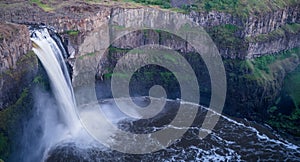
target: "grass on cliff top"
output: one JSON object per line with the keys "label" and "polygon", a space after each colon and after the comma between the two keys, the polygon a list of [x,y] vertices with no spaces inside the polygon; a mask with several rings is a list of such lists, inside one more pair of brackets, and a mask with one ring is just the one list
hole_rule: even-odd
{"label": "grass on cliff top", "polygon": [[[287,6],[291,6],[296,4],[300,4],[300,0],[237,0],[190,0],[188,4],[186,0],[177,0],[176,4],[177,3],[181,3],[185,4],[179,7],[172,6],[171,0],[83,0],[90,4],[99,4],[109,6],[119,6],[127,8],[135,8],[143,6],[150,6],[156,8],[169,9],[173,11],[187,13],[191,11],[201,11],[199,12],[208,11],[217,11],[229,13],[240,16],[244,17],[248,17],[250,14],[254,15],[258,15],[265,12],[272,11],[276,11],[283,8]],[[42,9],[47,12],[55,10],[58,7],[64,5],[79,4],[83,2],[78,0],[73,1],[69,1],[47,0],[49,1],[41,0],[29,0],[30,3],[36,5]],[[8,6],[13,6],[13,4],[0,3],[0,8],[4,8]]]}
{"label": "grass on cliff top", "polygon": [[103,0],[83,0],[86,2],[90,4],[99,4],[107,6],[120,6],[120,5],[125,8],[137,8],[142,6],[144,4],[137,3],[132,0],[109,0],[111,1]]}
{"label": "grass on cliff top", "polygon": [[271,0],[273,1],[265,0],[204,0],[198,3],[198,5],[200,10],[206,9],[204,10],[209,11],[213,10],[225,12],[239,15],[243,16],[247,16],[250,14],[255,14],[255,15],[263,12],[274,11],[285,7],[290,5],[299,4],[299,0]]}
{"label": "grass on cliff top", "polygon": [[66,31],[65,32],[65,33],[71,36],[78,36],[79,32],[78,30],[68,30]]}
{"label": "grass on cliff top", "polygon": [[[178,8],[173,7],[171,2],[169,1],[171,0],[113,0],[116,2],[126,2],[124,3],[133,2],[138,3],[144,5],[154,5],[167,9],[171,8],[171,10],[179,12],[183,12],[187,13],[193,10],[194,11],[217,11],[229,13],[246,17],[251,14],[253,14],[257,15],[264,12],[275,11],[282,8],[300,3],[300,1],[298,0],[271,0],[273,1],[265,0],[200,0],[195,0],[189,3],[187,3]],[[181,0],[177,0],[179,1],[186,2],[186,1]],[[100,0],[95,0],[98,1],[102,1]]]}
{"label": "grass on cliff top", "polygon": [[52,11],[55,9],[53,8],[48,4],[41,0],[30,0],[30,2],[37,5],[45,11],[48,12],[48,11]]}
{"label": "grass on cliff top", "polygon": [[161,7],[162,8],[171,8],[170,0],[132,0],[133,2],[140,3],[147,5],[156,5]]}

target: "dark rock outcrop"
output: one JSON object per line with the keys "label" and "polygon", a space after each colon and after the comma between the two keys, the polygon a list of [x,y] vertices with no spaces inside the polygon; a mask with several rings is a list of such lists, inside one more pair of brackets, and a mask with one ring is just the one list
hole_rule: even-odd
{"label": "dark rock outcrop", "polygon": [[29,37],[29,31],[25,25],[20,25],[8,23],[1,23],[0,26],[0,88],[0,110],[8,106],[16,101],[21,93],[24,87],[30,83],[34,77],[37,69],[37,59],[34,54],[31,50],[31,43]]}
{"label": "dark rock outcrop", "polygon": [[[81,32],[81,42],[75,42],[81,44],[83,40],[82,36],[95,29],[100,27],[103,23],[103,19],[110,19],[111,16],[124,13],[130,10],[136,10],[136,8],[127,8],[121,5],[109,6],[94,4],[93,5],[82,2],[75,2],[60,6],[54,6],[53,11],[47,12],[35,5],[27,3],[16,2],[1,8],[3,10],[0,14],[0,21],[8,21],[20,24],[44,24],[52,26],[60,33],[65,33],[66,31],[73,30]],[[259,14],[250,14],[248,17],[244,17],[216,11],[204,12],[197,12],[193,11],[188,14],[187,17],[207,29],[226,24],[231,24],[237,26],[238,30],[234,33],[236,38],[240,38],[243,40],[250,37],[256,37],[263,34],[268,34],[281,28],[287,24],[300,23],[300,4],[290,6],[274,11],[266,12]],[[262,54],[271,54],[279,51],[293,48],[297,46],[299,36],[296,34],[300,32],[282,35],[276,40],[270,38],[259,42],[244,42],[246,48],[239,50],[230,50],[230,48],[220,48],[220,51],[223,56],[227,58],[237,58],[241,59],[257,57]],[[272,46],[277,47],[280,43],[280,47],[276,48],[267,48],[267,46]],[[137,14],[141,14],[141,12],[134,12]],[[124,20],[130,22],[129,18]]]}
{"label": "dark rock outcrop", "polygon": [[[52,11],[45,11],[36,5],[30,3],[16,2],[12,2],[1,6],[0,21],[7,21],[20,24],[44,24],[52,26],[60,33],[67,44],[75,49],[75,58],[73,61],[73,80],[74,86],[80,86],[90,82],[94,82],[95,76],[97,72],[102,71],[102,73],[109,72],[104,68],[110,63],[104,54],[112,39],[110,34],[112,25],[122,28],[138,15],[144,14],[146,11],[150,11],[158,17],[167,15],[162,13],[162,11],[146,7],[142,8],[139,7],[127,8],[121,5],[109,6],[79,2],[69,2],[65,4],[54,6]],[[300,30],[286,30],[285,26],[300,23],[300,4],[273,11],[267,12],[260,14],[254,14],[247,17],[241,17],[227,13],[223,13],[215,11],[207,12],[192,12],[186,15],[178,14],[192,20],[205,28],[212,37],[218,47],[220,52],[224,58],[235,59],[250,59],[264,55],[271,54],[290,49],[300,46]],[[264,107],[267,103],[272,102],[280,90],[284,76],[290,70],[285,70],[273,76],[274,82],[271,81],[262,83],[257,80],[243,80],[237,85],[247,87],[239,91],[230,91],[232,98],[238,97],[236,109],[238,109],[245,101],[258,99],[254,96],[261,96],[262,100],[269,97],[271,101],[254,101],[255,104],[248,103],[250,108]],[[128,50],[141,45],[148,44],[161,44],[184,53],[193,53],[193,48],[169,34],[152,31],[152,33],[146,35],[142,32],[132,33],[130,37],[120,39],[112,44],[114,47]],[[9,63],[13,68],[20,68],[13,65],[19,58],[15,51],[8,51],[8,45],[3,51],[10,52],[13,57],[5,59],[4,64],[0,67],[9,67]],[[111,18],[116,15],[125,15],[115,24],[111,24]],[[28,53],[30,46],[29,36],[23,43],[27,48],[24,53]],[[215,33],[219,31],[223,33],[225,27],[227,34],[220,37]],[[152,20],[145,15],[145,19],[150,25]],[[131,12],[130,17],[126,17],[127,10]],[[241,109],[242,114],[249,117],[248,111],[244,113]],[[227,66],[228,70],[239,68]],[[248,71],[243,71],[240,75],[244,75]],[[233,78],[233,82],[237,81],[238,77]],[[299,64],[291,64],[293,68]],[[231,26],[227,29],[226,24]],[[226,39],[229,35],[231,39]],[[6,103],[6,100],[0,100]],[[258,91],[256,86],[259,86]],[[229,104],[234,104],[234,101]],[[233,26],[234,30],[230,27]]]}

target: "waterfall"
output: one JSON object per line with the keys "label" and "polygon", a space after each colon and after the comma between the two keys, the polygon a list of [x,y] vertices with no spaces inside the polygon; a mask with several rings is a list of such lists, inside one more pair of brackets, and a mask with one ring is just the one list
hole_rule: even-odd
{"label": "waterfall", "polygon": [[70,78],[61,50],[53,39],[50,35],[47,28],[43,28],[33,32],[31,39],[34,43],[33,51],[34,51],[43,65],[47,73],[56,99],[60,107],[60,115],[64,121],[64,123],[69,129],[71,134],[74,134],[78,128],[78,118],[75,109],[76,104],[72,86]]}
{"label": "waterfall", "polygon": [[31,30],[31,39],[33,42],[33,50],[38,57],[44,68],[49,78],[50,84],[56,101],[58,106],[56,107],[46,108],[46,106],[41,108],[43,124],[42,128],[43,132],[43,136],[41,140],[44,151],[43,155],[47,153],[51,147],[65,139],[69,139],[75,137],[77,133],[81,131],[81,124],[76,113],[76,104],[72,86],[68,70],[63,57],[67,55],[67,52],[64,50],[59,38],[55,35],[51,35],[51,32],[55,33],[49,29],[45,27],[39,27],[41,28]]}
{"label": "waterfall", "polygon": [[[82,126],[76,112],[76,103],[70,77],[64,59],[68,54],[65,50],[60,39],[52,30],[45,27],[40,27],[31,31],[31,39],[33,42],[33,50],[40,60],[48,75],[55,101],[49,93],[37,92],[34,97],[37,111],[36,115],[31,118],[24,130],[25,138],[22,139],[24,148],[21,153],[17,152],[15,159],[9,161],[23,161],[27,162],[38,161],[76,161],[72,159],[83,159],[77,161],[133,161],[138,159],[143,161],[156,160],[174,161],[174,160],[190,160],[192,156],[195,161],[221,161],[233,161],[250,160],[271,155],[275,157],[267,159],[273,161],[277,159],[295,161],[299,160],[300,147],[282,139],[268,130],[257,124],[242,120],[236,121],[220,114],[220,118],[217,127],[204,139],[199,140],[198,132],[203,131],[201,124],[188,128],[196,131],[187,131],[187,135],[179,138],[175,143],[165,150],[160,150],[154,153],[148,154],[130,154],[113,151],[104,147],[89,135]],[[99,131],[104,138],[108,138],[118,146],[120,137],[124,137],[128,141],[130,145],[125,145],[127,149],[131,149],[131,146],[136,147],[135,143],[138,138],[133,138],[122,133],[119,133],[107,125],[104,121],[108,120],[126,130],[138,130],[145,134],[149,133],[149,130],[160,130],[165,127],[164,124],[156,126],[148,123],[164,123],[169,121],[174,109],[179,103],[188,106],[199,106],[199,115],[197,120],[201,121],[209,109],[194,103],[189,103],[182,100],[173,101],[169,99],[165,110],[155,117],[146,122],[140,122],[130,118],[120,111],[114,99],[107,99],[100,102],[93,102],[78,106],[81,117],[95,119],[91,123],[101,127],[92,127],[95,128],[101,128]],[[144,97],[135,99],[142,104],[147,104],[148,102]],[[120,98],[124,106],[127,106],[129,98]],[[145,142],[141,147],[154,147],[151,142]],[[169,126],[175,130],[188,129],[185,127],[179,127]],[[106,119],[101,118],[96,111],[105,114]],[[139,127],[131,127],[135,123]],[[80,92],[81,96],[85,94],[84,91]],[[98,108],[100,103],[101,111]],[[192,141],[187,144],[186,141]],[[138,114],[138,112],[132,112]]]}

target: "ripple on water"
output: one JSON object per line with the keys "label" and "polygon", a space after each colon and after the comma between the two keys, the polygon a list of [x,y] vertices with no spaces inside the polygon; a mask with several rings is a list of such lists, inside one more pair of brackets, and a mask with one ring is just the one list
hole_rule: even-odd
{"label": "ripple on water", "polygon": [[[264,126],[242,120],[238,122],[225,116],[221,116],[220,120],[212,131],[205,139],[201,140],[198,136],[198,134],[201,129],[201,122],[196,122],[203,120],[203,115],[205,115],[208,110],[205,108],[199,106],[199,112],[192,127],[188,130],[182,138],[177,140],[169,147],[167,149],[148,154],[140,155],[135,155],[122,153],[108,149],[92,146],[84,148],[77,147],[76,142],[59,145],[49,153],[48,161],[76,160],[80,159],[86,161],[156,161],[203,161],[208,160],[217,161],[221,161],[232,160],[230,161],[251,160],[275,161],[288,160],[295,161],[300,160],[300,151],[298,146],[278,138],[278,135],[274,135]],[[170,110],[175,110],[171,107],[176,105],[179,102],[169,100],[167,106],[162,112],[155,117],[148,120],[139,121],[121,118],[116,124],[123,130],[134,132],[145,133],[156,131],[161,129],[169,122],[169,118],[164,117],[176,114]],[[108,104],[113,107],[113,103],[108,100],[99,104]],[[188,129],[186,128],[182,128],[174,127],[174,129]],[[190,104],[185,102],[184,102],[184,104]]]}

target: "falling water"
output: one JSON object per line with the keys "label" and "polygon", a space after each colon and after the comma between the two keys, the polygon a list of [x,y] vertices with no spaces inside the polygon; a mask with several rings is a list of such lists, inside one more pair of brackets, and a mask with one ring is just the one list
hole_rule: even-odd
{"label": "falling water", "polygon": [[[222,115],[218,123],[210,135],[201,141],[195,132],[201,131],[201,124],[191,127],[187,134],[165,150],[161,150],[154,153],[142,155],[131,155],[104,149],[95,144],[94,140],[86,142],[86,133],[82,127],[76,111],[76,104],[70,78],[63,56],[67,56],[59,39],[53,35],[49,34],[49,29],[44,27],[32,30],[31,37],[34,46],[33,50],[41,61],[48,75],[56,102],[51,102],[49,95],[38,93],[37,101],[39,114],[35,120],[28,124],[31,127],[37,123],[41,122],[42,132],[42,137],[38,140],[31,137],[32,141],[38,145],[36,148],[31,147],[31,153],[35,152],[43,154],[41,158],[23,158],[30,155],[28,153],[20,156],[22,161],[82,161],[82,159],[89,161],[100,161],[104,160],[109,161],[131,161],[131,159],[138,159],[148,161],[185,161],[189,160],[204,161],[213,160],[224,161],[231,160],[235,161],[246,160],[255,161],[260,159],[273,161],[277,159],[298,161],[300,153],[300,147],[284,140],[276,135],[272,135],[268,130],[254,124],[250,124],[246,121],[242,121],[238,122]],[[152,123],[165,123],[168,118],[177,113],[173,111],[174,105],[179,104],[194,105],[191,103],[168,100],[167,111],[148,121],[133,121],[129,120],[120,112],[112,99],[100,102],[102,110],[107,113],[108,119],[126,130],[135,129],[135,123],[143,133],[147,133],[148,129],[157,130],[161,129],[160,126],[153,126]],[[209,110],[199,105],[199,114],[196,121],[202,121],[203,115]],[[96,118],[92,109],[86,109],[90,111],[83,112],[90,118]],[[93,104],[97,105],[100,103],[96,102],[85,106],[94,108]],[[100,130],[106,133],[112,130]],[[78,145],[79,139],[85,139]],[[135,142],[135,139],[129,139],[129,141]],[[186,128],[173,128],[176,129],[188,129]],[[31,130],[24,129],[28,132]],[[123,102],[127,102],[125,98]],[[53,105],[57,102],[57,106]],[[121,133],[120,136],[125,136]],[[29,145],[32,145],[29,140]],[[147,147],[147,142],[144,147]],[[262,132],[269,132],[266,134]],[[82,143],[84,147],[81,147]]]}
{"label": "falling water", "polygon": [[[52,36],[49,33],[49,29],[42,27],[44,28],[35,29],[31,31],[31,39],[33,42],[33,50],[36,54],[41,62],[46,71],[49,78],[53,93],[59,108],[56,110],[58,113],[59,122],[52,120],[57,120],[52,117],[51,113],[45,113],[44,117],[42,117],[45,121],[43,127],[43,137],[42,141],[45,148],[44,154],[54,145],[65,139],[68,139],[76,136],[76,134],[82,130],[80,122],[76,113],[76,104],[72,86],[70,78],[67,67],[64,60],[63,55],[66,55],[66,51],[63,51],[61,45],[56,43],[58,37]],[[46,108],[43,110],[46,111]]]}
{"label": "falling water", "polygon": [[65,125],[69,128],[71,135],[76,133],[78,130],[78,118],[76,114],[75,109],[76,104],[75,102],[73,90],[67,68],[63,58],[62,53],[56,43],[51,37],[48,32],[47,28],[43,28],[36,31],[35,30],[31,39],[34,43],[34,47],[33,50],[36,54],[43,65],[47,73],[51,83],[55,97],[59,104],[61,108],[60,110],[60,114],[63,120]]}

